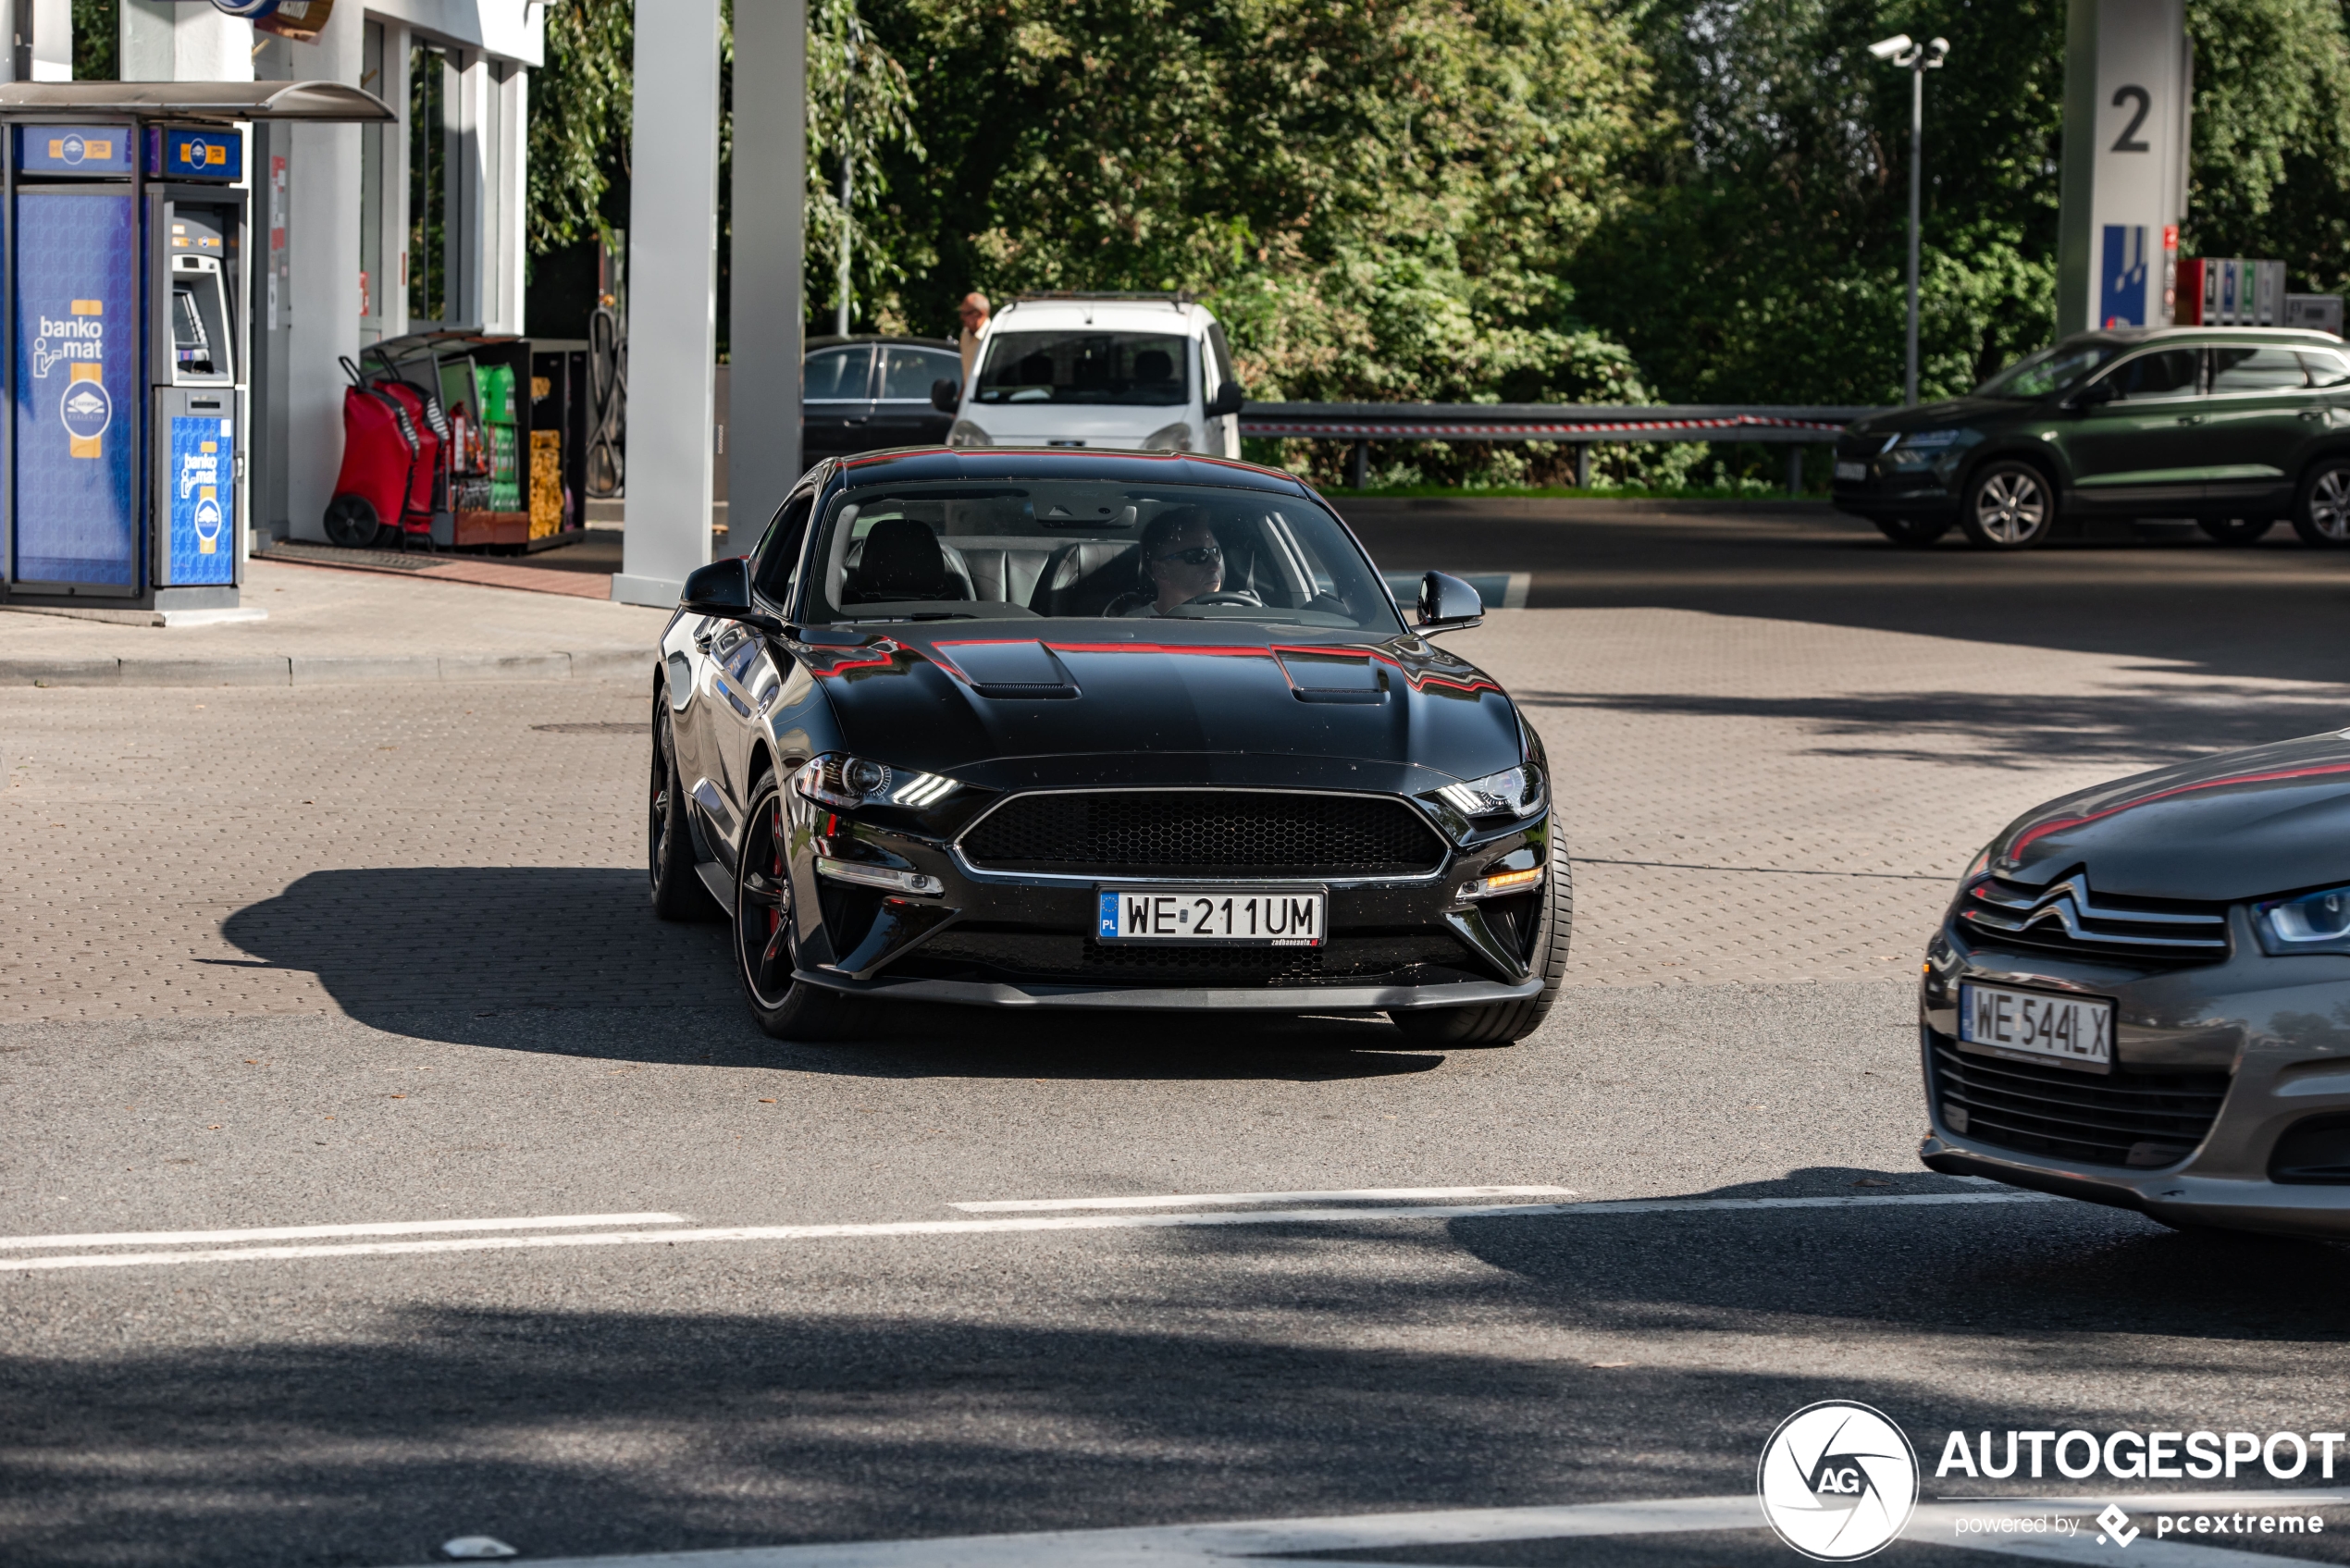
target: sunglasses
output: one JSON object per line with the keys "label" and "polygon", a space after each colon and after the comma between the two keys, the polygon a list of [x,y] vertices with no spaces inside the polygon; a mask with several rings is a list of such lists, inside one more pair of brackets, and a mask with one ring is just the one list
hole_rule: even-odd
{"label": "sunglasses", "polygon": [[1153,559],[1161,562],[1179,562],[1191,566],[1203,566],[1222,562],[1223,554],[1220,547],[1211,545],[1192,548],[1163,554]]}

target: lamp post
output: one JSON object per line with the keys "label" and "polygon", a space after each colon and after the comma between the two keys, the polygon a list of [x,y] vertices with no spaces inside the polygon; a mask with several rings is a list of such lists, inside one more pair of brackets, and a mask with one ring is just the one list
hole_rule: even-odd
{"label": "lamp post", "polygon": [[1921,45],[1902,33],[1869,45],[1869,53],[1875,58],[1912,72],[1912,102],[1909,208],[1908,303],[1905,401],[1910,405],[1917,404],[1919,386],[1919,295],[1923,105],[1923,81],[1924,70],[1942,68],[1948,46],[1947,40],[1937,37]]}

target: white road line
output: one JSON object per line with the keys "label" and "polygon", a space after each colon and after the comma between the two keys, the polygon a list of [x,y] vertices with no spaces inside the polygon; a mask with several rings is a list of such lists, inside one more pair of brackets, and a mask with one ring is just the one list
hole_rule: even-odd
{"label": "white road line", "polygon": [[1436,1511],[1166,1526],[737,1549],[560,1560],[532,1560],[535,1568],[1155,1568],[1259,1561],[1272,1554],[1453,1546],[1494,1541],[1764,1527],[1758,1501],[1750,1495],[1567,1506]]}
{"label": "white road line", "polygon": [[1375,1219],[1599,1217],[1661,1213],[1863,1208],[2061,1202],[2037,1193],[2000,1191],[1804,1198],[1643,1200],[1567,1204],[1522,1204],[1239,1211],[1200,1213],[1037,1216],[1012,1218],[702,1228],[671,1230],[487,1236],[440,1240],[71,1255],[0,1260],[0,1273],[250,1261],[276,1261],[344,1255],[390,1255],[583,1247],[679,1244],[688,1242],[776,1241],[1121,1228],[1164,1228],[1297,1224],[1342,1225]]}
{"label": "white road line", "polygon": [[623,1225],[683,1224],[687,1216],[657,1212],[317,1225],[199,1231],[117,1232],[0,1237],[0,1248],[176,1245],[356,1236],[384,1236],[453,1231],[526,1230]]}
{"label": "white road line", "polygon": [[1575,1195],[1575,1190],[1553,1186],[1476,1186],[1441,1188],[1404,1188],[1272,1191],[959,1202],[950,1205],[964,1212],[1022,1212],[1095,1209],[1101,1210],[1277,1203],[1390,1201],[1517,1197],[1560,1197]]}
{"label": "white road line", "polygon": [[[1761,1530],[1766,1527],[1755,1497],[1743,1493],[1730,1496],[1626,1501],[1582,1505],[1433,1511],[1149,1527],[822,1544],[534,1561],[538,1568],[1177,1568],[1266,1562],[1309,1552],[1393,1550],[1510,1541],[1647,1536],[1688,1531]],[[2094,1544],[2094,1529],[2070,1541],[1956,1533],[1957,1507],[1922,1503],[1905,1537],[2002,1555],[2109,1564],[2114,1549]],[[2133,1544],[2158,1568],[2270,1568],[2302,1560],[2167,1540],[2158,1542],[2149,1531]],[[2031,1504],[1974,1508],[1972,1513],[2086,1512],[2104,1505],[2035,1500]],[[2206,1506],[2276,1508],[2288,1501],[2270,1493],[2207,1495]],[[2140,1517],[2159,1506],[2156,1499],[2122,1498]],[[1320,1568],[1339,1568],[1344,1561],[1324,1557]],[[1413,1568],[1390,1561],[1377,1568]]]}
{"label": "white road line", "polygon": [[[1561,1506],[1449,1510],[1177,1525],[734,1549],[532,1561],[537,1568],[1195,1568],[1250,1562],[1263,1568],[1300,1554],[1449,1548],[1492,1542],[1637,1537],[1696,1531],[1766,1529],[1756,1497],[1743,1494]],[[2069,1540],[1956,1532],[1960,1507],[1922,1503],[1905,1538],[2008,1556],[2110,1564],[2115,1548],[2096,1546],[2094,1525]],[[2132,1544],[2130,1562],[2142,1551],[2154,1568],[2270,1568],[2303,1560],[2156,1538],[2149,1529]],[[2070,1513],[2104,1506],[2049,1499],[2046,1504],[1991,1505],[1963,1511],[1973,1514]],[[2233,1493],[2206,1498],[2215,1507],[2274,1508],[2284,1502],[2272,1494]],[[2154,1499],[2120,1498],[2143,1525],[2157,1505]],[[1318,1568],[1336,1568],[1346,1560],[1322,1557]],[[1413,1568],[1390,1560],[1377,1568]]]}

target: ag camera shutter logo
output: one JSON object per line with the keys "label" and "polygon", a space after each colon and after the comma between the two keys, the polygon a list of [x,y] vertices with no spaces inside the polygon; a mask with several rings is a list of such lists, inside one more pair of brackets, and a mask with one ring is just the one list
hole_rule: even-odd
{"label": "ag camera shutter logo", "polygon": [[1899,1427],[1874,1407],[1829,1400],[1805,1407],[1784,1420],[1766,1442],[1757,1471],[1757,1490],[1766,1520],[1787,1547],[1814,1561],[1840,1562],[1869,1557],[1895,1539],[1911,1520],[1919,1492],[1920,1469],[1914,1450]]}

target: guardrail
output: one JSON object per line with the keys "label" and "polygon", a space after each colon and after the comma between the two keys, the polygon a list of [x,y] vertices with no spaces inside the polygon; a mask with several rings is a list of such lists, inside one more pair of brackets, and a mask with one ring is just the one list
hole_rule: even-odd
{"label": "guardrail", "polygon": [[1589,485],[1589,446],[1595,442],[1752,441],[1788,444],[1787,486],[1790,494],[1801,493],[1802,445],[1831,444],[1848,423],[1880,410],[1864,407],[1729,405],[1398,404],[1255,402],[1244,404],[1239,417],[1243,437],[1349,440],[1348,484],[1357,490],[1367,487],[1367,448],[1371,440],[1516,441],[1577,444],[1577,485]]}

